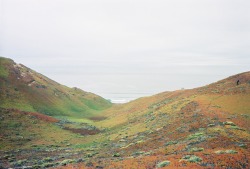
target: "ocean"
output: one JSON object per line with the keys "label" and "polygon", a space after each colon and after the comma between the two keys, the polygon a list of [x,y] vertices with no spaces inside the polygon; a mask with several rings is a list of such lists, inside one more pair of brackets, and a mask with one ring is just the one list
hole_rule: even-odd
{"label": "ocean", "polygon": [[108,100],[109,100],[113,103],[121,104],[122,103],[126,103],[131,101],[142,97],[149,96],[153,95],[155,93],[105,93],[101,94],[101,96]]}

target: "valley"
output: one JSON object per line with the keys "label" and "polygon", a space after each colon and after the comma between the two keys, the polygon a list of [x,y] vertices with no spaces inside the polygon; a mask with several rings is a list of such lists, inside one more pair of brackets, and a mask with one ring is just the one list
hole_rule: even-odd
{"label": "valley", "polygon": [[152,96],[140,98],[125,104],[113,104],[100,96],[75,88],[69,88],[54,81],[28,68],[9,59],[1,57],[0,64],[0,168],[85,168],[89,169],[114,168],[131,168],[140,169],[149,168],[250,168],[250,71],[234,75],[214,83],[199,88],[164,92]]}

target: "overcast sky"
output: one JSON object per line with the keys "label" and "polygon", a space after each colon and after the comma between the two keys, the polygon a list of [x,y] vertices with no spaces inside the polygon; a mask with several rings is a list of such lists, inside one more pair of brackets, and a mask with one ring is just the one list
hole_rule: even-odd
{"label": "overcast sky", "polygon": [[25,65],[61,83],[71,87],[76,86],[85,90],[99,94],[108,99],[127,99],[155,93],[183,88],[191,88],[201,86],[244,71],[249,71],[250,65],[250,0],[244,0],[41,0],[0,0],[0,55],[11,58],[17,62]]}

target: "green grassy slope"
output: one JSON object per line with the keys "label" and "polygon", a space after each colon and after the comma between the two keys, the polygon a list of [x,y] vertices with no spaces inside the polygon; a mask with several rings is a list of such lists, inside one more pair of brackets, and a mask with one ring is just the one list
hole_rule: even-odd
{"label": "green grassy slope", "polygon": [[103,98],[92,93],[86,92],[80,89],[76,88],[69,88],[58,83],[28,68],[21,64],[17,64],[10,59],[0,57],[0,107],[5,108],[15,108],[20,110],[29,111],[34,111],[53,116],[62,116],[85,117],[89,117],[96,114],[100,111],[111,107],[111,103]]}

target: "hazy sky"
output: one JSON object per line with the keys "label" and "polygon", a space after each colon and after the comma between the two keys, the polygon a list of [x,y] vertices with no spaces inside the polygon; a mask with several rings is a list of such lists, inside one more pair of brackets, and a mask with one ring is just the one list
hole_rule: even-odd
{"label": "hazy sky", "polygon": [[185,88],[191,88],[207,84],[240,72],[249,71],[250,65],[250,0],[244,0],[111,0],[0,0],[0,55],[11,58],[17,62],[25,65],[61,83],[71,87],[76,86],[84,90],[93,92],[110,99],[117,99],[132,98],[164,91]]}

